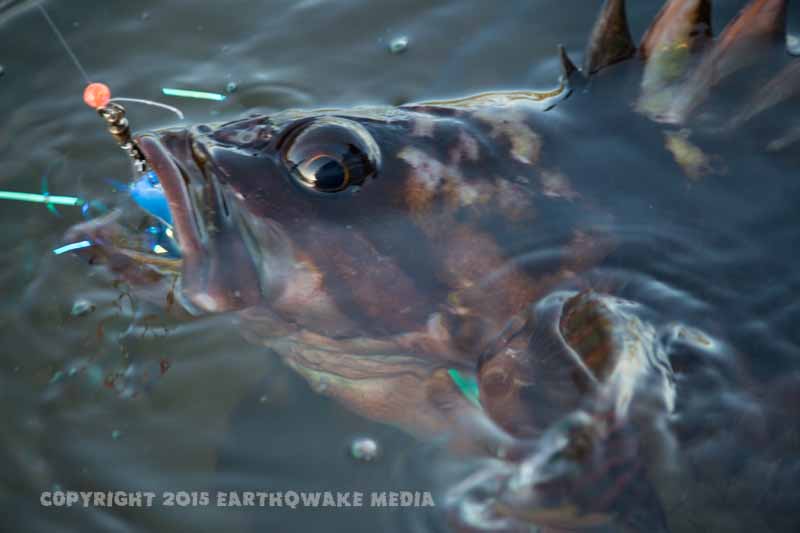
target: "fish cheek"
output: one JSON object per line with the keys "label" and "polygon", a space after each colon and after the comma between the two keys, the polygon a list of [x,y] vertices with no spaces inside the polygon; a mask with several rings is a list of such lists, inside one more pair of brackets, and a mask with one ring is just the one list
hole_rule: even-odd
{"label": "fish cheek", "polygon": [[391,256],[383,255],[364,234],[356,229],[339,226],[323,226],[318,223],[308,226],[301,238],[303,251],[310,256],[323,273],[325,291],[344,314],[361,325],[364,333],[381,335],[406,332],[420,327],[425,321],[430,311],[427,299],[417,288],[413,280],[396,263]]}
{"label": "fish cheek", "polygon": [[[266,156],[251,157],[226,149],[218,149],[213,154],[219,171],[235,189],[237,196],[249,213],[261,219],[273,221],[279,225],[291,241],[295,256],[307,258],[318,278],[315,292],[331,304],[314,310],[308,315],[296,308],[291,311],[293,321],[315,330],[319,327],[327,331],[339,331],[339,325],[351,333],[377,335],[406,332],[421,327],[431,310],[425,292],[418,289],[412,275],[407,274],[399,255],[409,252],[402,214],[396,213],[401,220],[395,220],[387,205],[388,191],[382,190],[387,183],[371,183],[360,194],[337,193],[328,197],[310,193],[293,184],[279,163]],[[406,246],[396,248],[397,239],[387,241],[386,234],[405,237]]]}

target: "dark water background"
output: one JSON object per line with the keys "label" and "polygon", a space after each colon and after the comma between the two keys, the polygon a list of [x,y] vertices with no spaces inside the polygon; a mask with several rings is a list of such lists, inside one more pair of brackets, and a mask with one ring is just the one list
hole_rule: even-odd
{"label": "dark water background", "polygon": [[[241,510],[226,508],[81,509],[45,510],[39,504],[39,491],[57,488],[84,490],[431,490],[438,494],[466,468],[429,443],[421,443],[394,429],[370,423],[319,397],[268,354],[242,341],[228,316],[177,325],[128,299],[104,277],[73,258],[49,253],[80,213],[65,206],[58,218],[39,205],[1,202],[0,239],[0,380],[3,466],[0,470],[0,529],[11,531],[446,531],[443,515],[435,510]],[[709,429],[685,443],[685,456],[697,476],[668,510],[675,531],[790,531],[798,522],[798,386],[800,219],[797,151],[764,154],[762,145],[798,118],[796,105],[760,129],[710,143],[709,152],[724,156],[729,172],[692,183],[663,157],[650,161],[663,139],[626,134],[633,74],[622,71],[572,99],[553,118],[565,131],[559,158],[568,175],[594,176],[589,190],[618,208],[620,248],[592,274],[658,311],[661,320],[698,327],[722,342],[683,386],[684,426]],[[551,86],[557,74],[554,52],[557,42],[580,55],[600,1],[573,0],[467,1],[254,1],[47,2],[46,6],[91,77],[109,84],[116,96],[160,99],[181,107],[188,123],[231,116],[254,109],[389,104],[496,89]],[[130,167],[97,118],[79,99],[85,84],[32,2],[0,2],[0,189],[38,192],[44,175],[53,194],[113,198],[107,179],[127,180]],[[222,92],[231,80],[239,87],[224,103],[162,98],[161,86],[188,87]],[[359,464],[347,457],[347,445],[356,434],[376,437],[384,452],[377,463]],[[134,129],[149,129],[173,122],[168,114],[138,107],[129,112]],[[629,2],[633,33],[640,36],[661,2]],[[715,28],[720,28],[745,2],[715,1]],[[387,42],[403,34],[411,41],[405,54],[390,55]],[[96,309],[84,317],[70,314],[76,299],[87,299]],[[697,354],[673,363],[691,366]]]}

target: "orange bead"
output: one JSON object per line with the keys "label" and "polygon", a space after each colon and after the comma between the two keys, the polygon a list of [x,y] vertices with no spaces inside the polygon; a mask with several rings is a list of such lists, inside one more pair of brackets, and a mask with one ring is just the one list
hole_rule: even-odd
{"label": "orange bead", "polygon": [[83,99],[86,104],[95,109],[105,106],[109,102],[111,95],[109,87],[102,83],[96,82],[88,85],[85,89],[83,95]]}

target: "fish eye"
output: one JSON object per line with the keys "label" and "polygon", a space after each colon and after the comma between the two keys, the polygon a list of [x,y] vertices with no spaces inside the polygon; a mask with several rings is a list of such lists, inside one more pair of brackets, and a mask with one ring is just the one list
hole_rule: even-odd
{"label": "fish eye", "polygon": [[282,159],[291,179],[305,190],[323,194],[340,193],[344,191],[356,192],[367,180],[376,176],[380,165],[380,152],[373,138],[362,125],[354,121],[338,117],[325,117],[301,123],[291,129],[281,144]]}
{"label": "fish eye", "polygon": [[325,154],[319,154],[304,161],[294,169],[296,175],[296,179],[309,188],[325,192],[334,192],[346,189],[350,181],[350,175],[349,168],[336,158]]}

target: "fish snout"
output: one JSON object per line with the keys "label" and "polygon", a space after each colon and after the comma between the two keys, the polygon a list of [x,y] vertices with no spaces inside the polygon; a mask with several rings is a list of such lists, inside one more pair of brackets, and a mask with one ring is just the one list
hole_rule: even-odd
{"label": "fish snout", "polygon": [[149,134],[139,136],[136,141],[148,163],[157,176],[166,198],[173,223],[174,232],[183,260],[180,282],[181,291],[187,302],[196,307],[198,312],[223,312],[257,306],[274,297],[289,258],[288,241],[273,222],[250,213],[244,204],[216,167],[207,150],[186,130],[167,130],[159,135]]}

